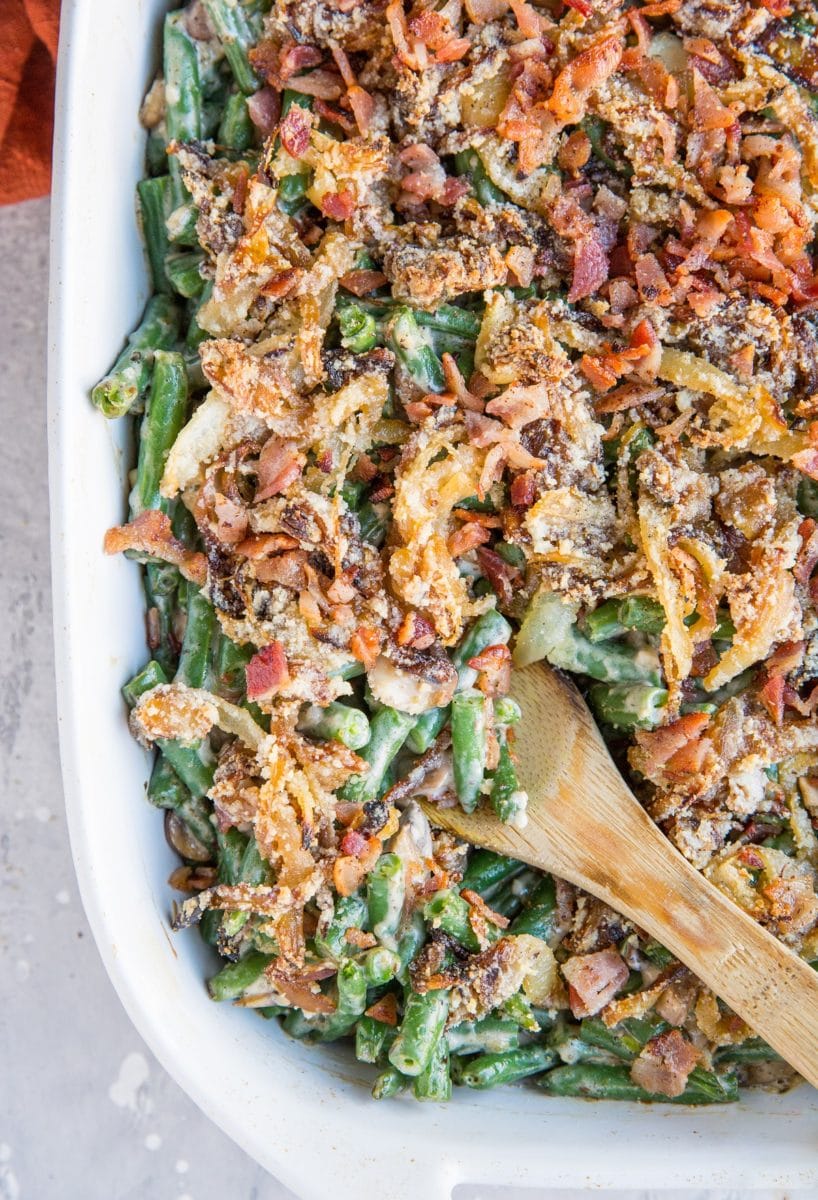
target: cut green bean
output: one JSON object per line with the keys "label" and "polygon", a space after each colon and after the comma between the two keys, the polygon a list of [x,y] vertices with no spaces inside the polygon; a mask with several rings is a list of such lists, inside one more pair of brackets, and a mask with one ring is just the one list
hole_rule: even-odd
{"label": "cut green bean", "polygon": [[[168,141],[183,143],[202,140],[203,132],[203,102],[198,49],[194,40],[187,31],[184,10],[169,12],[164,21],[163,55],[165,88],[165,117]],[[169,164],[171,182],[172,208],[177,209],[187,203],[188,195],[182,180],[181,169],[175,156],[171,156]]]}
{"label": "cut green bean", "polygon": [[146,509],[161,508],[166,511],[169,503],[160,496],[159,488],[169,452],[185,421],[188,395],[187,377],[184,359],[179,353],[157,350],[154,355],[153,377],[144,417],[141,424],[138,461],[136,479],[130,498],[131,514],[137,516]]}
{"label": "cut green bean", "polygon": [[367,879],[368,926],[380,943],[394,951],[398,945],[396,937],[403,911],[406,890],[404,865],[399,856],[393,853],[387,853],[381,855]]}
{"label": "cut green bean", "polygon": [[355,1033],[355,1055],[359,1061],[375,1065],[383,1062],[396,1035],[395,1028],[372,1017],[363,1015],[357,1022]]}
{"label": "cut green bean", "polygon": [[179,307],[168,297],[156,295],[149,300],[139,324],[131,334],[123,351],[109,372],[92,390],[92,402],[107,417],[113,419],[140,408],[143,404],[150,386],[154,351],[169,348],[178,336],[180,317]]}
{"label": "cut green bean", "polygon": [[350,1033],[366,1007],[367,986],[364,970],[357,962],[347,961],[341,965],[336,976],[337,998],[335,1011],[319,1023],[317,1040],[323,1042],[333,1041]]}
{"label": "cut green bean", "polygon": [[260,88],[260,81],[248,58],[248,51],[258,42],[261,31],[261,23],[240,0],[203,0],[204,7],[221,43],[237,85],[247,96]]}
{"label": "cut green bean", "polygon": [[442,1103],[451,1099],[452,1087],[449,1059],[449,1050],[445,1038],[439,1038],[428,1064],[414,1080],[413,1089],[416,1100]]}
{"label": "cut green bean", "polygon": [[401,968],[401,959],[397,952],[389,949],[385,946],[375,946],[366,951],[361,961],[365,974],[368,987],[380,987],[390,982],[397,976]]}
{"label": "cut green bean", "polygon": [[406,1077],[393,1067],[389,1066],[378,1076],[372,1088],[372,1095],[375,1100],[389,1098],[399,1094],[408,1084]]}
{"label": "cut green bean", "polygon": [[345,936],[348,929],[363,927],[367,916],[367,906],[364,900],[356,895],[337,898],[335,908],[331,919],[323,932],[315,935],[315,950],[321,957],[339,960],[348,955],[351,947]]}
{"label": "cut green bean", "polygon": [[685,1105],[695,1105],[732,1102],[738,1099],[738,1087],[733,1075],[719,1076],[697,1067],[690,1075],[686,1089],[680,1096],[673,1098],[645,1091],[631,1080],[628,1066],[612,1066],[584,1063],[554,1068],[543,1077],[540,1084],[549,1094],[559,1096],[579,1096],[596,1099],[652,1101]]}
{"label": "cut green bean", "polygon": [[455,168],[458,175],[467,177],[480,204],[486,207],[496,204],[503,204],[508,202],[508,198],[489,178],[479,154],[473,148],[458,152],[455,156]]}
{"label": "cut green bean", "polygon": [[595,714],[600,721],[618,729],[629,731],[639,728],[651,730],[663,722],[668,698],[668,690],[645,683],[600,683],[592,686],[588,692],[588,697]]}
{"label": "cut green bean", "polygon": [[519,1044],[520,1028],[515,1021],[489,1016],[477,1022],[464,1022],[447,1030],[445,1035],[451,1052],[463,1055],[506,1052],[517,1048]]}
{"label": "cut green bean", "polygon": [[141,180],[137,185],[137,191],[142,235],[154,290],[160,293],[170,293],[173,289],[165,267],[169,247],[169,238],[166,224],[173,207],[173,187],[170,174]]}
{"label": "cut green bean", "polygon": [[390,1063],[404,1075],[415,1077],[427,1068],[437,1045],[442,1035],[449,1009],[449,994],[447,990],[440,989],[423,993],[409,992],[406,999],[403,1019],[397,1036],[389,1052]]}
{"label": "cut green bean", "polygon": [[558,919],[555,882],[551,876],[545,875],[537,886],[531,896],[529,902],[523,910],[512,922],[509,929],[512,934],[528,934],[538,937],[552,945],[558,930]]}
{"label": "cut green bean", "polygon": [[385,774],[405,740],[409,731],[416,722],[416,717],[388,707],[383,707],[375,715],[370,724],[370,737],[368,742],[360,751],[360,755],[371,767],[366,774],[353,776],[342,788],[340,794],[343,800],[360,803],[375,799],[380,795]]}
{"label": "cut green bean", "polygon": [[378,330],[375,318],[357,305],[351,304],[341,309],[338,317],[342,346],[354,353],[363,353],[373,348],[378,340]]}
{"label": "cut green bean", "polygon": [[240,91],[230,95],[222,113],[217,135],[218,142],[224,147],[241,152],[247,150],[253,145],[255,138],[255,128],[250,117],[245,95]]}
{"label": "cut green bean", "polygon": [[201,267],[204,261],[204,257],[200,252],[191,250],[169,254],[165,261],[165,271],[172,287],[177,293],[187,299],[193,299],[201,295],[205,285],[205,281],[201,273]]}
{"label": "cut green bean", "polygon": [[423,911],[424,918],[431,927],[442,929],[468,949],[474,952],[480,949],[480,942],[470,923],[470,906],[453,890],[441,890],[425,904]]}
{"label": "cut green bean", "polygon": [[230,963],[208,981],[208,990],[212,999],[216,1001],[234,1000],[239,997],[262,976],[265,968],[274,959],[256,951],[252,951],[235,963]]}
{"label": "cut green bean", "polygon": [[480,797],[485,771],[487,748],[486,736],[487,724],[486,698],[479,690],[471,689],[455,694],[452,703],[452,763],[456,794],[465,812],[474,811]]}
{"label": "cut green bean", "polygon": [[485,899],[489,899],[496,889],[523,870],[523,863],[486,849],[474,849],[471,854],[461,884],[461,889],[468,889],[477,892]]}
{"label": "cut green bean", "polygon": [[443,370],[430,332],[419,325],[413,312],[409,307],[399,308],[387,325],[385,331],[386,344],[396,355],[402,365],[423,393],[441,393],[445,388]]}
{"label": "cut green bean", "polygon": [[532,1075],[539,1074],[555,1065],[558,1060],[556,1053],[547,1047],[534,1044],[516,1049],[482,1055],[469,1061],[461,1071],[460,1082],[466,1086],[476,1089],[486,1089],[503,1084],[509,1084]]}
{"label": "cut green bean", "polygon": [[490,799],[491,805],[499,820],[505,823],[518,824],[523,822],[528,800],[527,794],[520,788],[515,766],[511,756],[506,733],[498,729],[499,759],[492,776]]}
{"label": "cut green bean", "polygon": [[308,705],[301,712],[298,725],[299,731],[320,739],[337,741],[353,750],[358,750],[368,743],[370,736],[370,721],[362,710],[338,701],[333,701],[324,708],[314,704]]}

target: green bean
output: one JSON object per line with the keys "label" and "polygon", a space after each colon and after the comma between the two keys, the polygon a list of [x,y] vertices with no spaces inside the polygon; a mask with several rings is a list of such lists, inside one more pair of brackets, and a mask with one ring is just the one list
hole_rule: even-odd
{"label": "green bean", "polygon": [[470,923],[470,906],[454,890],[443,890],[436,893],[425,905],[423,911],[424,918],[432,928],[441,928],[468,949],[476,953],[480,948],[480,942]]}
{"label": "green bean", "polygon": [[666,968],[676,961],[675,956],[655,939],[649,939],[643,943],[642,948],[644,955],[653,963],[661,968]]}
{"label": "green bean", "polygon": [[486,1089],[502,1084],[512,1083],[531,1075],[540,1073],[554,1066],[558,1059],[554,1051],[544,1046],[533,1044],[518,1049],[482,1055],[469,1061],[461,1073],[460,1082],[466,1086],[476,1089]]}
{"label": "green bean", "polygon": [[382,945],[370,948],[363,956],[361,963],[364,970],[368,987],[379,987],[388,983],[397,976],[401,968],[401,960],[397,952]]}
{"label": "green bean", "polygon": [[381,855],[367,878],[367,899],[369,928],[382,944],[392,950],[396,950],[397,942],[396,937],[403,911],[405,896],[405,867],[399,856],[393,853],[387,853]]}
{"label": "green bean", "polygon": [[389,1066],[378,1076],[372,1088],[372,1095],[375,1100],[390,1098],[400,1093],[406,1086],[408,1081],[395,1067]]}
{"label": "green bean", "polygon": [[[254,837],[250,835],[237,868],[234,882],[257,886],[266,882],[269,874],[269,865],[262,856]],[[247,911],[233,910],[223,913],[222,927],[225,937],[235,937],[246,924],[250,915]]]}
{"label": "green bean", "polygon": [[494,699],[493,703],[495,723],[501,725],[509,725],[518,723],[522,716],[522,709],[518,702],[510,696],[501,696]]}
{"label": "green bean", "polygon": [[169,254],[165,261],[165,271],[173,289],[185,298],[192,299],[200,296],[204,288],[205,282],[200,269],[204,261],[203,253],[193,250]]}
{"label": "green bean", "polygon": [[492,898],[491,905],[500,915],[511,920],[519,914],[525,902],[538,886],[542,877],[539,872],[531,870],[525,870],[502,886]]}
{"label": "green bean", "polygon": [[357,1022],[355,1033],[355,1055],[358,1061],[373,1064],[379,1064],[384,1060],[396,1035],[396,1030],[391,1026],[374,1018],[364,1015]]}
{"label": "green bean", "polygon": [[530,1002],[522,991],[512,994],[504,1003],[499,1010],[503,1016],[515,1022],[522,1029],[530,1033],[539,1033],[540,1027]]}
{"label": "green bean", "polygon": [[452,703],[451,727],[452,731],[452,765],[456,792],[462,808],[468,813],[474,810],[480,797],[485,771],[487,748],[486,736],[487,726],[486,698],[482,692],[472,688],[455,694]]}
{"label": "green bean", "polygon": [[189,791],[182,782],[165,757],[160,754],[155,761],[148,785],[147,794],[149,801],[158,808],[169,810],[178,810],[189,795]]}
{"label": "green bean", "polygon": [[629,731],[639,728],[652,729],[659,725],[663,720],[668,699],[668,690],[644,683],[598,683],[589,688],[588,695],[591,706],[599,720],[616,728]]}
{"label": "green bean", "polygon": [[388,707],[383,707],[375,715],[370,723],[370,737],[368,742],[360,751],[360,756],[371,766],[367,774],[350,777],[339,793],[343,800],[360,803],[377,798],[380,793],[387,769],[404,742],[409,731],[416,722],[416,717]]}
{"label": "green bean", "polygon": [[412,309],[403,306],[397,310],[385,328],[385,342],[395,355],[423,393],[439,393],[446,390],[442,367],[436,351],[431,333],[419,325]]}
{"label": "green bean", "polygon": [[176,566],[158,561],[150,561],[145,564],[143,581],[148,612],[155,614],[149,617],[149,644],[154,658],[169,676],[174,675],[178,661],[177,645],[174,624],[182,579]]}
{"label": "green bean", "polygon": [[440,989],[421,993],[410,991],[406,998],[403,1019],[397,1036],[389,1052],[389,1062],[404,1075],[417,1076],[429,1065],[438,1042],[442,1035],[449,1009],[449,994],[447,990]]}
{"label": "green bean", "polygon": [[631,1018],[611,1029],[599,1018],[586,1018],[581,1022],[579,1036],[584,1043],[604,1050],[631,1063],[638,1055],[650,1039],[668,1028],[667,1023],[657,1020]]}
{"label": "green bean", "polygon": [[149,389],[154,350],[169,348],[179,334],[179,309],[171,299],[162,295],[156,295],[149,300],[139,324],[129,337],[126,346],[109,372],[92,390],[92,402],[108,418],[120,417],[142,405]]}
{"label": "green bean", "polygon": [[348,929],[363,927],[367,916],[367,906],[364,900],[356,895],[336,898],[333,916],[321,935],[316,934],[314,941],[316,951],[320,957],[339,960],[350,953],[350,945],[345,936]]}
{"label": "green bean", "polygon": [[178,742],[159,739],[156,744],[195,798],[205,796],[212,786],[214,771],[213,762],[202,756],[207,753],[206,744],[200,748],[185,746]]}
{"label": "green bean", "polygon": [[553,878],[545,874],[531,896],[529,902],[523,910],[512,922],[508,931],[513,934],[529,934],[542,939],[554,948],[554,940],[558,931],[558,917],[555,886]]}
{"label": "green bean", "polygon": [[265,968],[274,959],[256,951],[252,951],[235,963],[230,963],[209,980],[207,986],[211,998],[216,1001],[232,1000],[239,997],[262,976]]}
{"label": "green bean", "polygon": [[[452,661],[458,672],[458,691],[473,687],[479,673],[468,665],[470,659],[477,656],[490,646],[508,644],[512,630],[510,624],[496,609],[492,608],[483,613],[470,628],[452,654]],[[408,747],[416,754],[422,754],[430,747],[443,728],[449,716],[449,708],[435,708],[419,717],[407,740]]]}
{"label": "green bean", "polygon": [[122,687],[122,695],[129,707],[134,707],[140,697],[157,686],[168,683],[167,676],[159,663],[151,659],[145,666]]}
{"label": "green bean", "polygon": [[565,670],[583,674],[605,682],[640,682],[659,683],[658,656],[651,650],[636,651],[629,646],[609,642],[593,643],[578,630],[575,623],[574,608],[556,593],[541,589],[535,596],[523,620],[514,653],[515,663],[521,667],[545,658],[553,665]]}
{"label": "green bean", "polygon": [[214,636],[212,661],[213,683],[213,690],[228,699],[239,701],[246,695],[246,667],[254,651],[253,645],[239,645],[222,633],[216,625]]}
{"label": "green bean", "polygon": [[187,618],[181,652],[175,682],[194,688],[206,687],[208,681],[211,643],[216,627],[216,618],[214,609],[202,591],[190,584],[186,584],[187,602],[186,606]]}
{"label": "green bean", "polygon": [[178,353],[160,350],[154,352],[153,378],[144,416],[141,424],[136,480],[130,496],[131,514],[135,516],[147,509],[160,508],[167,512],[168,502],[160,496],[159,488],[169,452],[185,421],[188,395],[186,370],[183,357]]}
{"label": "green bean", "polygon": [[728,1063],[749,1064],[761,1062],[782,1062],[781,1057],[765,1042],[760,1038],[752,1037],[739,1044],[723,1047],[716,1050],[714,1057],[715,1063]]}
{"label": "green bean", "polygon": [[342,346],[354,353],[362,353],[372,349],[378,342],[378,328],[374,317],[355,304],[351,304],[340,309],[338,317]]}
{"label": "green bean", "polygon": [[426,940],[426,929],[420,913],[416,911],[398,939],[397,952],[400,958],[401,966],[397,976],[401,983],[406,984],[408,980],[408,967]]}
{"label": "green bean", "polygon": [[493,1016],[488,1016],[477,1022],[465,1022],[448,1029],[445,1036],[451,1052],[466,1055],[477,1053],[500,1053],[515,1049],[519,1046],[520,1029],[517,1022]]}
{"label": "green bean", "polygon": [[485,207],[495,204],[503,204],[508,202],[508,198],[489,178],[479,154],[473,148],[456,153],[454,157],[456,171],[458,175],[467,177],[480,204]]}
{"label": "green bean", "polygon": [[732,1102],[738,1099],[738,1088],[734,1076],[717,1076],[698,1067],[691,1073],[685,1092],[674,1098],[648,1092],[631,1081],[628,1066],[612,1066],[584,1063],[559,1067],[548,1072],[538,1084],[550,1094],[560,1096],[580,1096],[597,1099],[644,1101],[656,1101],[686,1105],[695,1105]]}
{"label": "green bean", "polygon": [[[184,10],[168,13],[165,19],[163,49],[165,92],[165,116],[168,140],[182,143],[201,140],[203,133],[203,116],[199,56],[195,42],[187,32]],[[170,160],[172,206],[175,210],[188,202],[188,195],[183,183],[179,161],[172,156]]]}
{"label": "green bean", "polygon": [[476,849],[471,854],[460,887],[479,893],[484,899],[488,899],[501,885],[521,872],[525,866],[521,862],[485,849]]}
{"label": "green bean", "polygon": [[505,823],[518,824],[523,818],[528,802],[527,794],[521,790],[514,763],[511,757],[505,732],[500,728],[497,733],[499,745],[499,758],[497,766],[493,772],[490,796],[491,805],[499,820]]}
{"label": "green bean", "polygon": [[347,961],[340,966],[336,977],[337,995],[336,1010],[319,1023],[317,1040],[321,1042],[333,1041],[350,1033],[366,1007],[367,986],[364,970],[357,962]]}
{"label": "green bean", "polygon": [[261,23],[252,19],[245,6],[237,0],[203,0],[204,7],[221,43],[237,84],[243,93],[250,95],[260,87],[260,81],[248,58],[248,51],[258,42],[261,31]]}
{"label": "green bean", "polygon": [[230,95],[223,110],[217,134],[217,141],[223,147],[241,152],[245,151],[253,145],[255,138],[255,128],[249,115],[246,98],[242,92],[238,91]]}
{"label": "green bean", "polygon": [[137,186],[141,231],[149,266],[154,292],[169,293],[173,290],[165,266],[169,246],[169,239],[166,222],[173,208],[171,175],[163,175],[141,180]]}
{"label": "green bean", "polygon": [[378,547],[382,546],[387,537],[391,509],[388,503],[372,503],[368,501],[360,506],[358,513],[360,535],[362,539]]}
{"label": "green bean", "polygon": [[333,701],[324,708],[314,704],[308,705],[303,709],[299,718],[298,727],[300,731],[321,739],[338,741],[352,750],[357,750],[366,745],[370,736],[370,724],[366,715],[362,710],[338,701]]}
{"label": "green bean", "polygon": [[414,1078],[413,1089],[415,1098],[421,1101],[438,1102],[446,1102],[451,1098],[452,1088],[449,1060],[449,1052],[446,1039],[441,1037],[438,1041],[427,1066]]}

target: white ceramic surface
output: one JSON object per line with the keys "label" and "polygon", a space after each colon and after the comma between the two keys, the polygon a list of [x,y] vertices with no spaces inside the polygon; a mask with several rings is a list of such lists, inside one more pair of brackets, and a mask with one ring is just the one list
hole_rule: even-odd
{"label": "white ceramic surface", "polygon": [[72,844],[83,900],[106,967],[130,1016],[164,1065],[205,1111],[250,1153],[306,1200],[359,1200],[377,1196],[392,1200],[443,1200],[459,1182],[586,1187],[804,1187],[818,1183],[818,1096],[805,1086],[786,1096],[757,1095],[739,1105],[699,1110],[553,1100],[521,1088],[485,1094],[459,1093],[449,1107],[371,1101],[366,1084],[371,1076],[342,1049],[305,1049],[251,1013],[210,1003],[203,986],[209,953],[194,933],[175,938],[168,930],[170,851],[165,847],[158,815],[142,800],[148,761],[128,735],[117,689],[145,657],[138,571],[128,561],[101,555],[103,530],[123,516],[127,457],[124,425],[108,424],[92,410],[86,395],[133,327],[145,298],[145,272],[134,219],[133,189],[141,169],[143,139],[135,115],[155,61],[162,0],[65,0],[61,43],[53,219],[49,435],[55,629],[62,759]]}

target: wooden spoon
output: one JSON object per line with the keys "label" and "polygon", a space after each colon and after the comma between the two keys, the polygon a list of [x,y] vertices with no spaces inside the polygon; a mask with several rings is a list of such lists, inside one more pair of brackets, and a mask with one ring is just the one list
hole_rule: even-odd
{"label": "wooden spoon", "polygon": [[429,820],[474,844],[514,858],[574,883],[611,906],[666,946],[813,1085],[818,1086],[818,973],[754,921],[688,863],[656,827],[626,785],[610,757],[589,710],[574,685],[541,663],[514,671],[511,691],[524,710],[515,741],[520,782],[529,795],[528,822],[523,830],[502,824],[488,808],[468,815],[458,808],[443,809],[423,802]]}

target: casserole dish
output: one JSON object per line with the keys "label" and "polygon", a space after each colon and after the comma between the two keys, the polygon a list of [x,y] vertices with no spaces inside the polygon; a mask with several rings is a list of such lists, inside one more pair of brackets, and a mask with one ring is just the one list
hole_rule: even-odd
{"label": "casserole dish", "polygon": [[520,1090],[459,1097],[448,1109],[391,1102],[374,1107],[364,1086],[369,1074],[342,1049],[308,1050],[248,1012],[217,1010],[201,985],[210,951],[193,938],[170,940],[165,882],[175,862],[159,835],[156,815],[141,801],[149,759],[130,738],[115,697],[121,684],[144,660],[138,575],[126,562],[102,557],[103,531],[122,515],[130,453],[121,428],[101,423],[86,397],[140,312],[147,290],[132,195],[141,172],[144,136],[135,117],[156,56],[155,35],[163,5],[156,0],[133,5],[76,0],[64,9],[59,88],[53,225],[50,429],[56,648],[63,762],[72,842],[84,902],[107,969],[133,1021],[165,1066],[206,1112],[262,1164],[304,1197],[369,1195],[445,1197],[459,1183],[590,1187],[723,1186],[807,1186],[816,1182],[816,1096],[805,1087],[779,1097],[757,1094],[728,1109],[702,1111],[552,1100]]}

